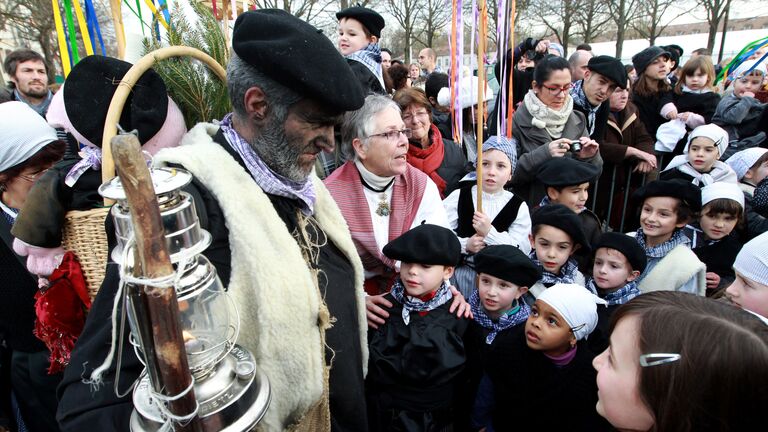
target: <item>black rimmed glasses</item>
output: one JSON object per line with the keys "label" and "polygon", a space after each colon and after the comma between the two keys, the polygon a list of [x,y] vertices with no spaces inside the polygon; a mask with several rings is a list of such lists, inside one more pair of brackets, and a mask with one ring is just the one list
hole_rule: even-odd
{"label": "black rimmed glasses", "polygon": [[394,130],[370,135],[365,138],[379,137],[383,137],[390,141],[398,141],[400,134],[404,135],[409,140],[412,136],[412,130],[407,128],[400,130]]}

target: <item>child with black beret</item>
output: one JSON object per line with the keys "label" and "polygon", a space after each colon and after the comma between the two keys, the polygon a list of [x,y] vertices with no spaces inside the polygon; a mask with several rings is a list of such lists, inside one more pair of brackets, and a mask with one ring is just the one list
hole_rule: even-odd
{"label": "child with black beret", "polygon": [[[546,194],[542,199],[539,206],[544,206],[552,203],[564,205],[578,215],[582,223],[586,239],[590,244],[596,242],[602,231],[602,224],[598,216],[585,206],[589,197],[588,190],[591,182],[596,181],[600,173],[600,168],[594,165],[571,158],[552,158],[541,164],[535,176],[545,187]],[[587,273],[591,272],[589,255],[580,254],[577,258],[580,271]]]}
{"label": "child with black beret", "polygon": [[374,10],[360,6],[353,6],[337,12],[336,16],[339,21],[338,36],[338,48],[340,52],[347,60],[350,67],[359,81],[365,94],[371,93],[386,94],[386,89],[381,61],[381,50],[378,42],[381,36],[381,31],[385,26],[385,19]]}
{"label": "child with black beret", "polygon": [[515,338],[522,338],[524,324],[530,313],[530,307],[520,299],[540,277],[541,271],[526,255],[516,247],[509,245],[493,245],[485,248],[475,255],[475,268],[478,273],[478,283],[470,298],[470,304],[474,319],[470,324],[464,339],[467,353],[466,388],[462,393],[463,398],[458,405],[458,411],[462,414],[463,422],[456,425],[455,430],[477,430],[491,427],[491,414],[493,407],[493,389],[486,371],[486,361],[491,352],[500,344],[504,344]]}
{"label": "child with black beret", "polygon": [[598,322],[597,327],[590,337],[589,344],[594,353],[600,353],[608,347],[609,343],[611,315],[621,305],[641,294],[637,284],[637,279],[645,269],[647,262],[645,252],[634,238],[622,233],[609,232],[601,235],[597,242],[593,244],[594,256],[594,261],[591,278],[587,280],[587,288],[607,302],[607,307],[598,307]]}
{"label": "child with black beret", "polygon": [[542,276],[530,289],[524,299],[530,306],[543,291],[555,284],[573,284],[584,286],[586,282],[583,274],[579,271],[577,263],[573,255],[578,249],[585,249],[589,251],[590,247],[584,233],[581,221],[576,214],[562,204],[552,204],[540,208],[533,213],[532,218],[533,229],[529,237],[533,250],[529,256],[534,263],[542,269]]}
{"label": "child with black beret", "polygon": [[684,233],[683,229],[701,209],[701,191],[689,181],[678,180],[658,180],[649,183],[635,193],[633,198],[642,201],[640,220],[640,227],[634,235],[636,240],[645,251],[647,259],[647,267],[638,280],[640,291],[645,292],[664,290],[688,292],[704,296],[706,285],[706,267],[696,256],[691,249],[691,239]]}
{"label": "child with black beret", "polygon": [[449,310],[452,295],[448,281],[460,259],[460,243],[451,230],[435,225],[423,224],[408,231],[385,246],[382,252],[390,259],[401,261],[400,273],[386,299],[394,305],[386,311],[391,315],[385,324],[369,331],[369,366],[366,381],[366,396],[370,431],[410,430],[441,430],[453,424],[454,389],[459,383],[459,377],[465,365],[465,348],[462,338],[470,321],[456,318]]}

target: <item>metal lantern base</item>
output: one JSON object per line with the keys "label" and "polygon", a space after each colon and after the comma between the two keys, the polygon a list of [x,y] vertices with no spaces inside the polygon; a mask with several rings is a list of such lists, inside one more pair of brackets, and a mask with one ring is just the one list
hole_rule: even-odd
{"label": "metal lantern base", "polygon": [[[252,430],[261,419],[269,406],[271,394],[268,378],[258,369],[251,353],[238,345],[235,345],[229,354],[219,363],[211,374],[195,383],[194,389],[196,398],[199,404],[199,413],[204,431],[241,432]],[[144,377],[136,386],[133,393],[134,410],[129,423],[133,432],[158,431],[163,425],[163,419],[149,392],[150,384],[148,377]]]}

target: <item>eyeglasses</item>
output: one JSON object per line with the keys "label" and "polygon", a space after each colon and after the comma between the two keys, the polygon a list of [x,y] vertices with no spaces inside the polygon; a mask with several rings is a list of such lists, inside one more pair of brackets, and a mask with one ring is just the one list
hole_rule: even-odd
{"label": "eyeglasses", "polygon": [[415,118],[425,119],[429,117],[429,113],[426,111],[422,111],[418,112],[412,113],[407,113],[402,115],[402,119],[404,122],[408,122]]}
{"label": "eyeglasses", "polygon": [[24,175],[19,174],[21,175],[17,176],[22,179],[30,182],[34,182],[40,177],[48,171],[48,169],[44,169],[30,174]]}
{"label": "eyeglasses", "polygon": [[557,86],[547,86],[542,84],[542,87],[548,90],[552,96],[556,96],[564,92],[568,92],[572,88],[572,84],[567,84],[561,87]]}
{"label": "eyeglasses", "polygon": [[379,137],[383,137],[390,141],[398,141],[400,134],[403,134],[406,138],[410,139],[412,135],[412,130],[407,128],[400,130],[396,130],[375,134],[371,134],[366,138]]}

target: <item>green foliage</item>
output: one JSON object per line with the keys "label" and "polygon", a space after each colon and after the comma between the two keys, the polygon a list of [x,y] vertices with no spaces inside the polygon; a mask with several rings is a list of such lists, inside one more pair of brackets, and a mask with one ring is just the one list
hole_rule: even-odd
{"label": "green foliage", "polygon": [[[184,57],[175,57],[158,62],[152,67],[163,79],[171,97],[177,104],[184,115],[186,126],[190,128],[200,122],[209,122],[214,119],[221,119],[231,108],[226,86],[207,66],[193,59]],[[208,54],[225,68],[230,58],[225,36],[220,25],[206,6],[199,2],[191,0],[190,5],[196,16],[194,25],[187,20],[181,7],[177,7],[171,14],[171,28],[164,43],[159,42],[153,29],[152,38],[143,40],[145,54],[168,45],[181,45],[196,48]]]}

